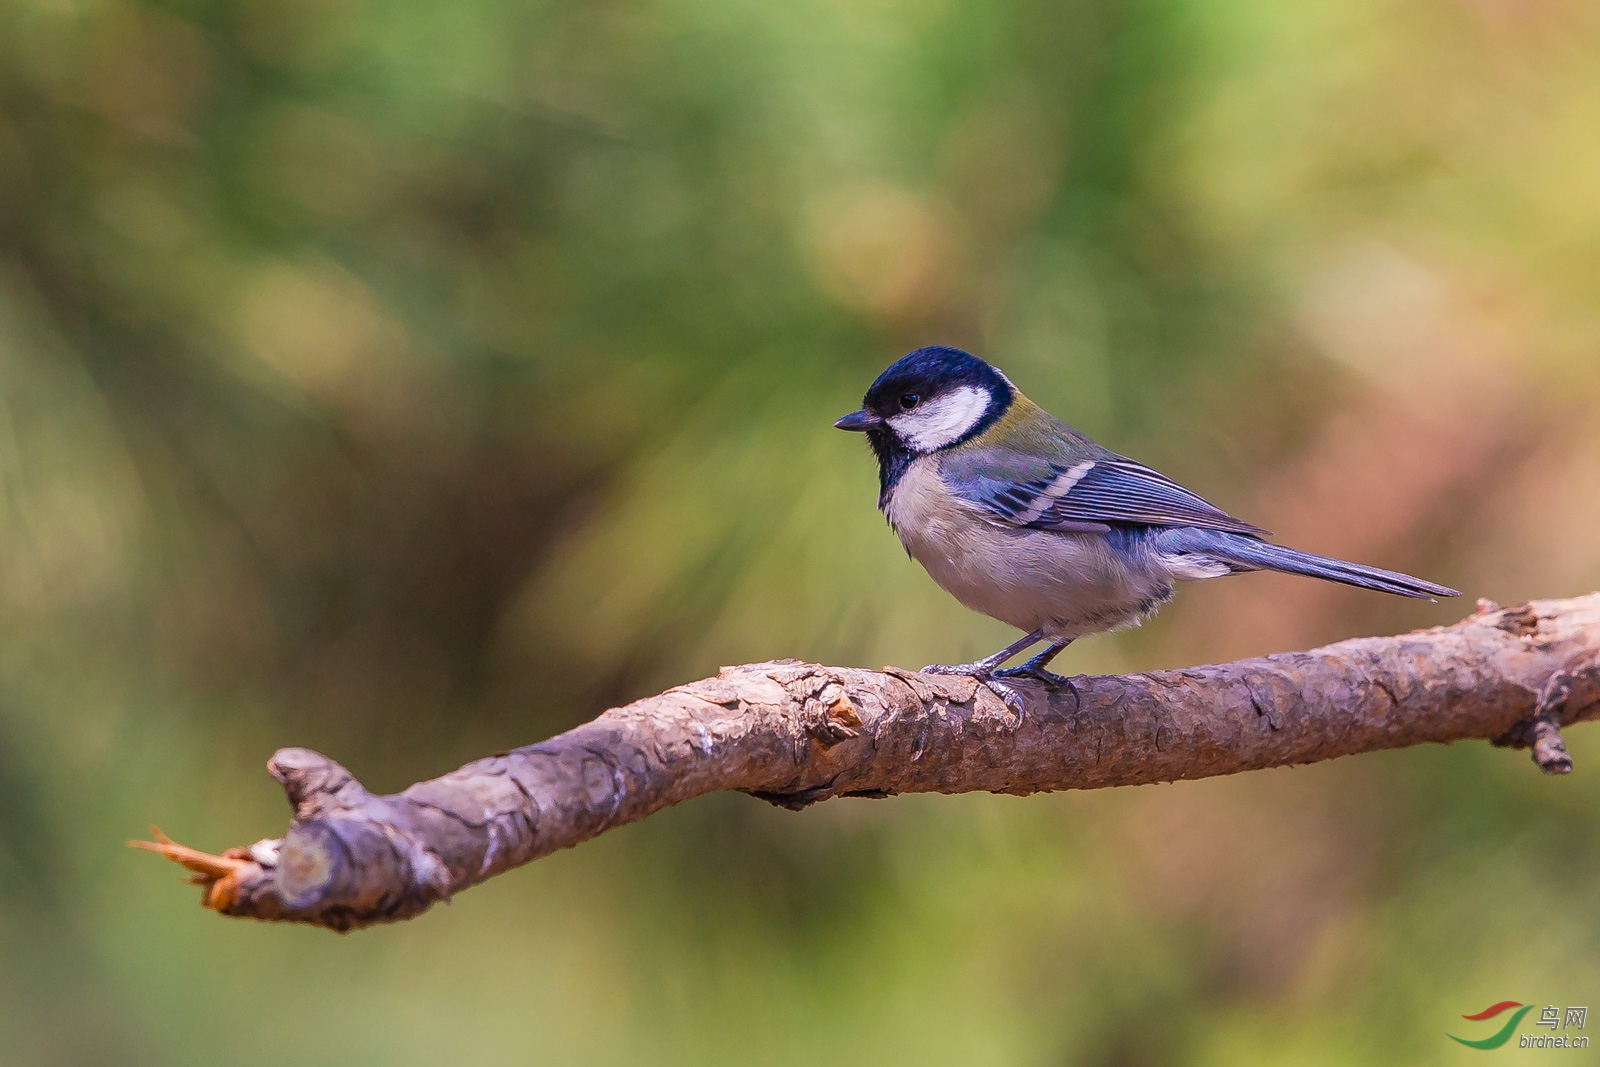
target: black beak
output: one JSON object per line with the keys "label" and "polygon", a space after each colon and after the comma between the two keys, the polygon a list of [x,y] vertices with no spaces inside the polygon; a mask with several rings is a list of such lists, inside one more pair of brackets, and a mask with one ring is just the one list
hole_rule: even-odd
{"label": "black beak", "polygon": [[842,430],[858,432],[863,432],[882,424],[883,420],[878,416],[864,409],[860,409],[843,416],[834,423],[835,427]]}

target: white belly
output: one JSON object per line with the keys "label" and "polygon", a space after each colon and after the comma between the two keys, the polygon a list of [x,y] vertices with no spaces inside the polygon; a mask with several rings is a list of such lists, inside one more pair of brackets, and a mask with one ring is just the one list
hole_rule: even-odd
{"label": "white belly", "polygon": [[979,508],[956,500],[943,489],[935,456],[916,459],[894,488],[883,510],[904,546],[938,584],[966,606],[1028,632],[1038,629],[1055,639],[1076,637],[1136,623],[1171,596],[1171,579],[1166,571],[1143,553],[1132,559],[1118,557],[1102,535],[1022,529],[988,519]]}

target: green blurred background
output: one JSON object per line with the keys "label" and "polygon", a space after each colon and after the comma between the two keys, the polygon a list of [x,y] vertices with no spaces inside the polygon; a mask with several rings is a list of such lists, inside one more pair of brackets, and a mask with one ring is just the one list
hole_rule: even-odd
{"label": "green blurred background", "polygon": [[500,878],[411,923],[347,936],[217,919],[160,862],[122,847],[153,820],[184,843],[215,849],[281,833],[288,812],[262,763],[281,744],[318,747],[382,791],[571,726],[614,704],[734,663],[780,656],[908,666],[989,652],[1008,632],[959,608],[906,559],[874,510],[875,470],[859,439],[829,429],[887,361],[926,342],[971,346],[1059,415],[1301,547],[1415,572],[1465,589],[1464,601],[1430,606],[1274,575],[1192,587],[1142,631],[1081,642],[1061,662],[1071,672],[1172,667],[1450,621],[1481,595],[1508,602],[1600,588],[1600,11],[1582,0],[794,0],[171,0],[4,0],[0,29],[0,1063],[1327,1064],[1472,1062],[1443,1032],[1494,1000],[1600,1006],[1600,735],[1573,730],[1574,776],[1546,780],[1523,755],[1472,743],[1189,784],[1024,799],[975,796],[832,802],[794,816],[738,795],[705,798]]}

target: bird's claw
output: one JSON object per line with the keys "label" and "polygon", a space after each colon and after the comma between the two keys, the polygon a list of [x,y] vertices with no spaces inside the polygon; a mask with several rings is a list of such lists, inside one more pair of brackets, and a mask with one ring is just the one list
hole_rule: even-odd
{"label": "bird's claw", "polygon": [[[1069,677],[1052,672],[1043,668],[1024,664],[1017,667],[998,670],[993,672],[994,678],[1023,678],[1038,681],[1053,688],[1061,687],[1072,693],[1076,705],[1081,705],[1082,697],[1073,680]],[[987,684],[994,690],[996,683],[990,679]]]}
{"label": "bird's claw", "polygon": [[978,680],[1003,700],[1005,704],[1017,714],[1019,726],[1025,718],[1024,704],[1020,693],[1013,687],[1003,682],[995,680],[993,674]]}
{"label": "bird's claw", "polygon": [[989,689],[1017,714],[1019,724],[1025,716],[1023,700],[1020,693],[1013,687],[996,679],[1001,677],[1018,676],[1013,669],[1011,673],[995,669],[990,663],[978,662],[952,665],[934,664],[923,667],[920,673],[944,675],[960,675],[970,677]]}

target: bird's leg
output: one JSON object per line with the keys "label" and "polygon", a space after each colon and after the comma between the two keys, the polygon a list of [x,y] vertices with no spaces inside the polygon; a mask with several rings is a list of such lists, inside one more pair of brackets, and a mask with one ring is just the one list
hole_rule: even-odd
{"label": "bird's leg", "polygon": [[1049,685],[1063,685],[1073,691],[1075,699],[1079,697],[1075,687],[1070,679],[1046,670],[1048,663],[1072,642],[1072,637],[1058,642],[1051,642],[1046,648],[1017,667],[993,670],[989,678],[984,679],[986,685],[1000,696],[1018,715],[1019,727],[1024,717],[1023,702],[1019,693],[1008,684],[998,680],[1005,678],[1028,678],[1044,682]]}
{"label": "bird's leg", "polygon": [[1072,637],[1056,642],[1051,642],[1046,648],[1017,667],[992,671],[994,677],[1032,678],[1054,685],[1063,684],[1071,686],[1070,679],[1046,670],[1047,665],[1073,641]]}
{"label": "bird's leg", "polygon": [[[1020,694],[1010,686],[993,680],[997,676],[1009,673],[996,669],[1007,660],[1043,640],[1043,630],[1035,630],[988,657],[966,664],[949,665],[935,664],[921,668],[924,673],[968,675],[980,681],[989,688],[1017,713],[1019,725],[1024,714],[1023,704]],[[1043,659],[1046,663],[1052,653],[1047,653]],[[1028,663],[1034,663],[1040,657],[1036,657]]]}
{"label": "bird's leg", "polygon": [[1042,640],[1044,635],[1040,629],[1028,634],[990,656],[969,663],[952,665],[932,664],[922,668],[922,673],[966,675],[986,681],[1002,663]]}

